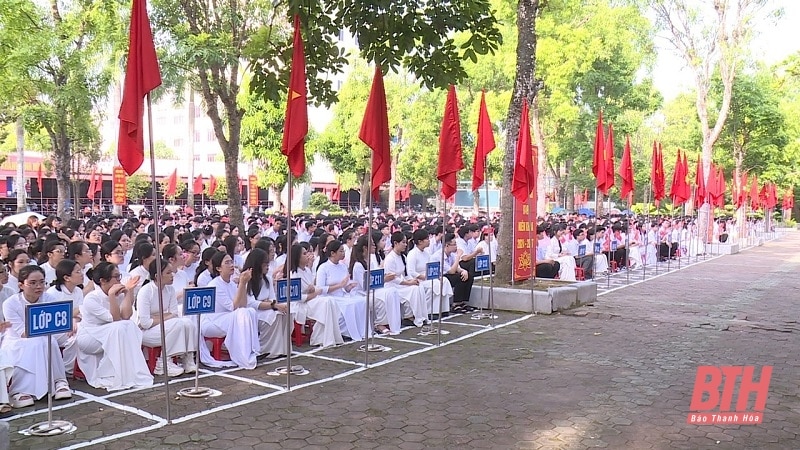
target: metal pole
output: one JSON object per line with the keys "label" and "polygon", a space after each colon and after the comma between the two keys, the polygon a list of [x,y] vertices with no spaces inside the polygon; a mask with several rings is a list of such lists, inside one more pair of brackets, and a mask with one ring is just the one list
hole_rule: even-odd
{"label": "metal pole", "polygon": [[[287,259],[285,265],[287,285],[286,297],[287,295],[287,332],[287,358],[286,377],[287,391],[291,391],[291,378],[292,366],[291,362],[292,350],[292,333],[294,326],[291,314],[291,249],[292,245],[291,238],[291,229],[287,229],[287,240],[286,249]],[[291,170],[289,168],[287,178],[287,225],[291,224],[292,194],[292,175]]]}
{"label": "metal pole", "polygon": [[[147,99],[148,135],[149,143],[151,178],[151,186],[153,198],[154,220],[154,225],[156,238],[159,239],[160,231],[160,225],[156,214],[157,200],[157,185],[155,173],[154,141],[153,134],[151,96],[148,92]],[[159,281],[158,291],[160,330],[164,384],[167,409],[166,408],[167,423],[171,423],[169,384],[169,376],[167,368],[167,364],[168,358],[165,334],[164,315],[163,295],[161,283]],[[159,277],[161,277],[162,271],[161,256],[159,251],[156,257],[156,271]]]}
{"label": "metal pole", "polygon": [[48,343],[47,347],[48,357],[48,403],[47,422],[47,426],[48,430],[52,428],[52,410],[53,384],[52,361],[52,335],[47,335]]}
{"label": "metal pole", "polygon": [[[368,356],[370,351],[371,344],[370,337],[370,324],[371,320],[370,309],[370,296],[375,294],[371,288],[371,257],[373,253],[370,251],[367,259],[366,286],[366,300],[367,304],[366,309],[366,320],[365,330],[364,363],[367,368],[369,364],[369,360]],[[368,194],[368,225],[367,229],[368,243],[368,249],[372,250],[372,238],[371,234],[372,227],[373,205],[372,189],[373,187],[372,177],[370,177],[370,186]],[[360,280],[353,280],[357,282]]]}
{"label": "metal pole", "polygon": [[[198,345],[197,349],[198,349],[195,353],[195,366],[199,368],[200,360],[200,346],[205,345],[200,331],[201,327],[201,314],[198,314],[197,317],[198,341]],[[196,394],[199,390],[199,370],[195,370],[195,376],[194,391]]]}
{"label": "metal pole", "polygon": [[[445,238],[447,234],[447,223],[446,219],[447,215],[447,198],[443,198],[443,210],[442,215],[443,219],[442,224],[441,252],[440,277],[439,276],[440,283],[440,305],[437,332],[437,346],[441,346],[441,324],[443,304],[442,294],[443,290],[443,281],[444,277],[443,273],[443,269],[445,254]],[[459,266],[461,261],[457,259],[454,263]]]}

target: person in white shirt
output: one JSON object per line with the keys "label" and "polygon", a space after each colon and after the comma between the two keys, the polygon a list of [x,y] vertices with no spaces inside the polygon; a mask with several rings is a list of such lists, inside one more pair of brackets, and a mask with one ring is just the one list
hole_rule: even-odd
{"label": "person in white shirt", "polygon": [[[480,232],[480,237],[476,244],[475,249],[480,251],[481,255],[490,255],[490,269],[493,274],[497,257],[497,251],[494,236],[494,228],[485,225]],[[488,272],[484,271],[479,275],[488,275]]]}
{"label": "person in white shirt", "polygon": [[[198,332],[195,320],[189,317],[181,317],[178,308],[177,296],[172,285],[175,272],[174,266],[168,260],[161,260],[161,274],[157,274],[157,261],[152,261],[149,266],[149,281],[144,284],[137,294],[136,306],[138,313],[138,323],[143,332],[142,345],[148,347],[161,347],[161,311],[163,310],[166,349],[162,348],[162,352],[155,364],[154,375],[161,375],[165,374],[165,364],[167,374],[171,377],[178,376],[184,373],[194,373],[197,369],[195,354],[197,350]],[[171,361],[174,356],[182,359],[182,366]],[[162,302],[159,307],[159,289],[161,290]]]}
{"label": "person in white shirt", "polygon": [[[455,234],[449,233],[443,237],[444,243],[444,258],[441,252],[431,256],[431,261],[439,261],[441,264],[441,270],[444,277],[450,284],[454,293],[464,290],[470,278],[468,271],[459,265],[462,251],[457,248]],[[465,303],[466,301],[453,302],[451,309],[455,313],[469,312],[477,309]],[[469,298],[469,291],[461,296],[462,299],[465,294],[467,301]],[[472,289],[470,284],[469,289]]]}
{"label": "person in white shirt", "polygon": [[30,258],[26,249],[15,249],[10,252],[8,260],[8,275],[9,281],[5,284],[16,293],[20,291],[19,282],[19,274],[22,268],[30,265]]}
{"label": "person in white shirt", "polygon": [[208,286],[216,288],[216,294],[215,313],[202,315],[201,324],[201,334],[205,337],[222,337],[229,354],[231,361],[229,362],[215,360],[211,355],[206,344],[200,347],[201,361],[205,364],[212,367],[225,367],[234,365],[247,369],[253,369],[256,365],[256,358],[259,353],[258,326],[257,311],[247,306],[247,286],[252,274],[251,270],[242,271],[239,276],[238,285],[232,278],[235,269],[232,258],[226,252],[217,252],[211,259],[211,273],[215,275]]}
{"label": "person in white shirt", "polygon": [[[376,332],[380,334],[398,334],[401,330],[402,315],[400,298],[396,290],[383,288],[384,289],[373,289],[369,291],[374,299],[371,312]],[[370,253],[369,236],[361,236],[354,245],[352,257],[349,267],[350,279],[357,284],[355,292],[366,297],[367,293],[365,276],[368,269],[373,270],[379,268],[374,254]]]}
{"label": "person in white shirt", "polygon": [[163,248],[162,256],[172,267],[174,272],[173,275],[173,281],[171,285],[175,295],[178,305],[182,304],[183,294],[185,289],[191,286],[189,278],[184,270],[182,270],[185,266],[186,254],[181,247],[176,244],[169,244]]}
{"label": "person in white shirt", "polygon": [[272,226],[269,230],[264,236],[271,238],[274,242],[281,234],[283,225],[283,220],[279,218],[276,218]]}
{"label": "person in white shirt", "polygon": [[84,275],[79,263],[64,258],[56,267],[56,278],[50,288],[46,291],[49,301],[71,301],[73,305],[73,328],[72,332],[55,335],[62,352],[66,373],[72,375],[78,352],[76,334],[81,320],[80,311],[84,296],[80,286]]}
{"label": "person in white shirt", "polygon": [[586,239],[587,233],[586,228],[579,228],[573,231],[573,238],[564,244],[564,248],[575,258],[575,263],[577,267],[581,267],[584,271],[584,275],[585,279],[593,278],[594,256],[594,251],[593,244]]}
{"label": "person in white shirt", "polygon": [[[301,279],[301,302],[292,302],[292,312],[295,316],[295,322],[305,326],[307,318],[315,321],[309,344],[315,346],[328,347],[342,344],[344,342],[341,334],[340,323],[341,312],[335,300],[331,297],[323,294],[323,289],[315,285],[315,272],[310,269],[315,258],[308,242],[301,242],[293,245],[291,249],[291,256],[288,260],[291,279]],[[282,270],[275,274],[283,274]]]}
{"label": "person in white shirt", "polygon": [[45,271],[45,281],[48,286],[56,279],[56,270],[55,268],[59,262],[65,258],[66,248],[63,242],[59,240],[48,241],[45,247],[46,261],[38,265]]}
{"label": "person in white shirt", "polygon": [[341,333],[348,336],[352,339],[358,341],[365,339],[367,331],[366,316],[366,299],[364,295],[359,295],[356,289],[358,283],[350,279],[348,268],[342,262],[344,255],[344,249],[339,241],[332,239],[326,246],[326,252],[327,260],[318,267],[315,284],[316,287],[322,289],[323,295],[328,295],[334,298],[344,320],[339,320]]}
{"label": "person in white shirt", "polygon": [[258,320],[258,330],[260,354],[275,357],[287,354],[289,331],[288,333],[289,320],[287,316],[287,305],[283,303],[277,303],[275,290],[272,277],[269,272],[270,256],[267,252],[259,248],[253,248],[244,263],[243,270],[251,270],[251,280],[247,284],[247,303],[249,307],[255,310]]}
{"label": "person in white shirt", "polygon": [[177,266],[177,268],[184,272],[186,276],[187,282],[193,283],[197,268],[199,264],[200,254],[200,246],[194,241],[188,240],[180,244],[184,257],[184,266]]}
{"label": "person in white shirt", "polygon": [[96,388],[103,388],[110,391],[130,388],[151,386],[153,380],[141,350],[142,332],[132,319],[134,311],[134,302],[133,289],[139,281],[135,275],[124,284],[120,283],[121,273],[114,264],[104,261],[93,268],[93,280],[97,288],[86,296],[81,307],[81,324],[77,332],[78,364],[85,376],[87,383]]}
{"label": "person in white shirt", "polygon": [[383,264],[385,271],[385,282],[387,287],[397,290],[400,296],[403,309],[403,318],[413,317],[414,326],[420,327],[427,323],[430,312],[428,306],[429,302],[425,297],[424,287],[420,285],[420,279],[409,276],[404,256],[407,245],[406,236],[401,232],[395,232],[392,236],[392,250],[387,254]]}
{"label": "person in white shirt", "polygon": [[407,271],[409,276],[418,280],[425,291],[425,296],[429,301],[428,308],[434,314],[440,314],[440,307],[442,312],[449,313],[450,309],[450,302],[453,296],[453,289],[448,279],[443,277],[441,284],[439,279],[427,280],[427,265],[431,258],[425,251],[429,243],[429,235],[427,231],[423,229],[418,229],[413,234],[414,247],[408,253],[406,260]]}
{"label": "person in white shirt", "polygon": [[219,250],[209,247],[202,251],[201,260],[195,272],[194,279],[194,285],[198,287],[203,287],[208,286],[212,279],[212,274],[211,261],[214,256],[220,252]]}
{"label": "person in white shirt", "polygon": [[[55,336],[28,337],[25,332],[25,307],[29,304],[49,302],[49,298],[45,293],[44,271],[39,267],[30,265],[21,269],[19,273],[19,284],[20,292],[5,300],[2,305],[3,317],[11,324],[5,332],[2,347],[4,353],[11,356],[9,363],[14,367],[8,389],[11,407],[18,408],[32,406],[35,400],[44,397],[49,391],[47,371],[49,359],[52,366],[54,385],[54,400],[72,398],[72,392],[66,379],[63,360]],[[52,341],[49,350],[47,341]]]}
{"label": "person in white shirt", "polygon": [[566,281],[576,281],[575,271],[576,263],[574,257],[570,254],[568,250],[563,247],[561,240],[566,230],[566,226],[562,224],[554,225],[555,231],[545,256],[548,259],[560,262],[559,279]]}

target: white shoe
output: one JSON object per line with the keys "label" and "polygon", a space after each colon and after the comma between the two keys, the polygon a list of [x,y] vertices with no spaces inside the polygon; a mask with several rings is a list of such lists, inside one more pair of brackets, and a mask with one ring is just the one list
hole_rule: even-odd
{"label": "white shoe", "polygon": [[194,353],[189,353],[184,355],[182,359],[184,373],[192,373],[196,372],[198,368],[195,362]]}
{"label": "white shoe", "polygon": [[28,407],[34,405],[35,400],[32,395],[22,393],[12,394],[10,403],[13,408],[21,408]]}
{"label": "white shoe", "polygon": [[[184,368],[172,362],[171,357],[167,361],[167,373],[169,377],[174,377],[182,375],[184,372]],[[164,373],[163,363],[161,358],[159,358],[156,363],[154,371],[154,375],[163,375]]]}
{"label": "white shoe", "polygon": [[72,391],[69,386],[68,382],[64,379],[59,379],[61,380],[56,380],[55,385],[55,391],[53,395],[53,399],[57,400],[68,399],[72,397]]}

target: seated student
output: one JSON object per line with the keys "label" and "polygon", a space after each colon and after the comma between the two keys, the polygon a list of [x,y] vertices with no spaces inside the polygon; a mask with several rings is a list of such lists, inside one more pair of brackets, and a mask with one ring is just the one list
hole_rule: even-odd
{"label": "seated student", "polygon": [[622,226],[618,224],[612,226],[611,233],[608,237],[608,248],[609,260],[617,262],[617,267],[620,268],[627,267],[628,263],[628,251],[627,247],[628,243],[626,235],[623,231]]}
{"label": "seated student", "polygon": [[450,302],[453,295],[453,289],[448,278],[444,277],[440,285],[439,279],[427,280],[427,265],[432,258],[425,251],[429,244],[429,233],[423,229],[419,229],[413,232],[414,247],[408,253],[406,260],[407,273],[411,277],[418,279],[421,285],[424,289],[424,294],[426,298],[431,300],[430,309],[434,315],[440,313],[440,305],[443,312],[449,313],[450,309]]}
{"label": "seated student", "polygon": [[536,248],[537,253],[535,271],[535,276],[539,278],[548,278],[553,279],[558,275],[560,268],[560,262],[546,258],[550,240],[546,234],[546,227],[540,224],[537,228],[537,232],[538,244]]}
{"label": "seated student", "polygon": [[212,279],[211,266],[211,258],[218,253],[217,248],[209,247],[202,251],[201,259],[195,271],[194,278],[194,285],[198,287],[204,287],[208,286]]}
{"label": "seated student", "polygon": [[59,240],[52,240],[47,242],[44,250],[47,257],[45,262],[39,264],[45,272],[45,281],[48,286],[56,279],[56,269],[55,269],[59,262],[65,258],[66,248],[63,242]]}
{"label": "seated student", "polygon": [[86,378],[87,383],[96,388],[104,388],[110,391],[130,388],[151,386],[153,381],[142,352],[142,332],[132,320],[134,299],[133,290],[139,279],[133,276],[125,285],[120,282],[121,276],[118,268],[112,263],[104,261],[98,264],[93,270],[93,280],[97,288],[86,296],[81,307],[81,325],[77,332],[78,364]]}
{"label": "seated student", "polygon": [[[305,324],[306,320],[310,319],[315,321],[309,345],[327,347],[342,344],[343,340],[339,324],[341,313],[336,302],[329,296],[323,295],[323,289],[315,285],[315,272],[311,270],[316,254],[312,251],[308,242],[301,242],[293,245],[291,249],[288,261],[291,278],[299,278],[301,282],[301,302],[292,302],[292,312],[297,323]],[[276,275],[284,272],[279,270]]]}
{"label": "seated student", "polygon": [[73,305],[73,331],[69,333],[62,333],[55,335],[62,352],[66,374],[72,374],[78,351],[76,335],[81,320],[80,307],[83,303],[84,296],[80,286],[84,276],[81,266],[74,260],[62,259],[55,268],[56,277],[51,286],[46,292],[50,301],[71,301]]}
{"label": "seated student", "polygon": [[572,254],[575,259],[576,266],[583,268],[585,278],[588,279],[593,277],[594,258],[594,249],[592,243],[586,239],[587,233],[585,228],[579,228],[573,231],[573,239],[569,241],[564,245],[569,253]]}
{"label": "seated student", "polygon": [[554,225],[554,234],[551,239],[550,244],[546,251],[545,258],[549,260],[554,260],[560,262],[559,278],[564,281],[576,281],[575,272],[576,263],[574,258],[563,245],[561,240],[566,232],[566,225],[562,224]]}
{"label": "seated student", "polygon": [[249,253],[243,264],[243,270],[251,270],[252,274],[247,286],[247,305],[256,311],[258,320],[259,354],[273,357],[287,354],[289,334],[288,330],[287,305],[277,303],[271,275],[269,273],[269,254],[263,250],[258,248],[253,248]]}
{"label": "seated student", "polygon": [[[166,371],[169,377],[179,376],[184,373],[194,373],[197,369],[194,353],[197,349],[198,339],[196,321],[189,317],[180,317],[176,295],[172,285],[175,269],[167,260],[162,260],[161,265],[161,274],[157,274],[157,261],[152,261],[149,266],[148,280],[137,293],[136,300],[139,327],[143,330],[142,345],[149,347],[162,347],[160,327],[159,289],[161,288],[166,349],[162,348],[162,353],[156,361],[154,375],[163,375],[165,371],[164,365],[166,360]],[[182,366],[173,362],[171,357],[180,357],[182,361]]]}
{"label": "seated student", "polygon": [[605,236],[605,227],[598,227],[587,230],[587,239],[592,246],[594,253],[594,259],[593,274],[607,274],[609,269],[609,264],[607,256],[603,251],[607,243]]}
{"label": "seated student", "polygon": [[[440,268],[444,277],[449,283],[454,293],[459,293],[462,298],[469,299],[469,293],[464,293],[465,289],[469,288],[468,283],[470,277],[468,271],[459,265],[463,251],[457,248],[455,234],[449,233],[443,236],[444,259],[441,252],[435,255],[431,255],[431,261],[439,261],[441,264]],[[455,301],[456,295],[454,294],[453,298],[453,303],[450,310],[456,313],[469,312],[477,309],[462,301]]]}
{"label": "seated student", "polygon": [[350,279],[348,269],[343,262],[345,252],[340,241],[331,240],[326,244],[325,261],[318,267],[315,284],[316,287],[322,289],[322,294],[333,298],[342,314],[339,323],[342,334],[348,336],[352,339],[358,341],[363,340],[367,331],[366,316],[366,299],[364,295],[359,295],[356,289],[358,283]]}
{"label": "seated student", "polygon": [[[13,360],[13,354],[2,346],[0,346],[0,415],[11,411],[10,399],[8,389],[8,382],[10,379],[14,369]],[[4,320],[1,307],[0,310],[0,335],[0,339],[4,339],[5,332],[11,327],[11,323]]]}
{"label": "seated student", "polygon": [[27,250],[23,249],[14,249],[9,253],[8,264],[8,276],[9,280],[6,284],[6,286],[13,290],[15,293],[20,292],[19,281],[19,274],[22,269],[30,264],[30,258],[28,255]]}
{"label": "seated student", "polygon": [[[385,282],[386,288],[395,289],[400,296],[404,319],[412,317],[414,325],[420,327],[427,323],[430,312],[430,298],[426,299],[424,289],[420,284],[421,280],[408,276],[405,260],[405,253],[407,242],[405,235],[400,232],[396,232],[391,235],[392,246],[391,251],[387,254],[383,264],[385,271]],[[378,250],[382,250],[381,245],[379,240]],[[468,301],[468,293],[466,299],[461,301]],[[456,297],[455,301],[459,301]]]}
{"label": "seated student", "polygon": [[234,268],[233,260],[227,253],[219,251],[211,258],[211,272],[214,277],[208,286],[216,288],[215,312],[211,314],[202,314],[200,334],[204,337],[223,337],[231,362],[214,360],[211,355],[207,345],[201,345],[200,350],[202,363],[212,367],[224,367],[237,366],[247,369],[253,369],[256,365],[256,358],[259,352],[258,327],[256,313],[254,309],[247,307],[247,284],[251,278],[251,271],[242,271],[239,277],[238,284],[233,279]]}
{"label": "seated student", "polygon": [[[494,273],[497,257],[497,243],[494,236],[495,231],[492,227],[487,225],[482,228],[480,232],[480,236],[476,246],[476,250],[480,249],[481,255],[490,255],[490,269],[492,273]],[[475,274],[477,275],[489,275],[489,271],[485,271]]]}
{"label": "seated student", "polygon": [[[373,300],[371,314],[375,331],[381,334],[396,334],[400,332],[402,319],[400,299],[395,290],[387,289],[370,290]],[[351,257],[349,267],[350,280],[356,283],[354,291],[357,295],[366,296],[367,294],[364,278],[368,268],[378,268],[377,261],[370,261],[370,253],[368,236],[360,236],[354,245],[350,255]]]}
{"label": "seated student", "polygon": [[[10,324],[2,344],[3,352],[11,359],[4,364],[14,366],[8,388],[10,395],[10,405],[16,409],[33,405],[36,399],[40,399],[48,394],[48,378],[47,374],[48,360],[51,362],[54,382],[54,400],[72,398],[72,392],[66,379],[63,360],[55,336],[27,337],[25,333],[25,307],[29,304],[49,302],[49,298],[45,293],[44,271],[40,267],[28,265],[19,271],[19,292],[8,298],[2,304],[3,316]],[[48,339],[52,342],[48,353]]]}

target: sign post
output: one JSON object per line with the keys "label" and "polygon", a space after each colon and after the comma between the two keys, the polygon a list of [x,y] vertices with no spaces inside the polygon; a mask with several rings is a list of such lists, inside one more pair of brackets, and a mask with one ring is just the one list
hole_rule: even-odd
{"label": "sign post", "polygon": [[375,290],[384,288],[385,284],[385,272],[383,268],[378,269],[372,269],[364,273],[364,279],[362,282],[367,295],[366,299],[367,303],[367,333],[365,337],[367,344],[359,347],[357,351],[363,351],[365,354],[365,368],[369,365],[368,354],[371,352],[378,352],[391,350],[382,345],[372,343],[374,339],[374,335],[371,324],[371,311],[370,304],[374,305]]}
{"label": "sign post", "polygon": [[47,348],[48,409],[47,421],[34,424],[26,430],[32,435],[39,436],[53,436],[73,431],[75,428],[72,422],[52,419],[53,376],[52,371],[52,335],[72,331],[73,306],[72,301],[64,301],[51,303],[31,304],[26,306],[25,334],[29,338],[47,336],[48,341]]}
{"label": "sign post", "polygon": [[[277,291],[277,303],[290,303],[292,301],[300,301],[302,298],[302,287],[300,278],[292,278],[288,281],[285,279],[277,281],[276,285]],[[292,366],[291,361],[291,349],[287,353],[287,366],[277,367],[274,372],[278,374],[287,376],[287,390],[291,390],[291,374],[299,375],[306,374],[309,372],[302,366]],[[290,330],[293,329],[292,318],[290,313],[287,322]],[[289,331],[289,346],[291,346],[291,331]]]}
{"label": "sign post", "polygon": [[[441,327],[442,319],[444,297],[443,294],[443,274],[441,270],[441,263],[437,261],[434,262],[430,262],[426,264],[426,281],[431,281],[431,298],[433,303],[435,285],[433,284],[433,280],[438,280],[440,285],[439,294],[438,323],[436,328],[437,336],[437,346],[441,345],[441,335],[450,333],[447,331],[443,331]],[[433,329],[429,331],[432,333]]]}
{"label": "sign post", "polygon": [[[208,313],[213,313],[215,310],[216,287],[197,287],[184,289],[184,298],[183,315],[196,315],[197,319],[198,343],[198,349],[195,353],[195,365],[199,367],[200,346],[204,344],[201,333],[201,314]],[[199,370],[195,370],[195,386],[179,390],[178,394],[182,396],[194,398],[201,398],[209,396],[215,392],[212,389],[204,387],[199,387]]]}
{"label": "sign post", "polygon": [[[475,273],[487,272],[491,278],[491,268],[489,255],[480,255],[475,258]],[[471,320],[494,319],[498,318],[493,314],[493,303],[491,313],[485,313],[483,310],[483,284],[481,284],[481,305],[480,303],[479,311],[471,316]]]}

